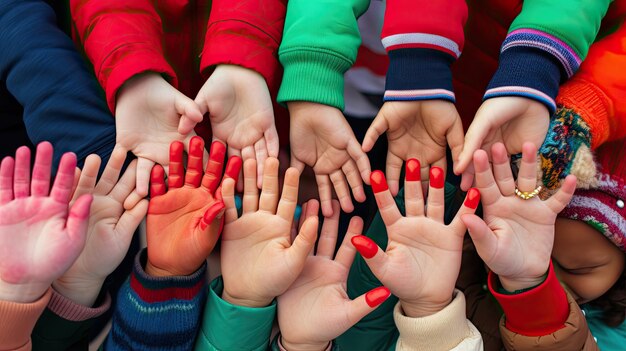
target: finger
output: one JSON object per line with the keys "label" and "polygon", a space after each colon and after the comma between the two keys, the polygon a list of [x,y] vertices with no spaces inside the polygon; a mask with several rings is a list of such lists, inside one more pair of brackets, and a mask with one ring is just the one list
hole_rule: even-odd
{"label": "finger", "polygon": [[388,151],[387,156],[386,171],[386,175],[388,178],[388,182],[391,193],[394,196],[398,194],[399,188],[399,181],[403,164],[403,160],[392,153]]}
{"label": "finger", "polygon": [[48,142],[41,142],[37,147],[34,165],[32,174],[31,191],[32,196],[47,196],[50,189],[50,175],[52,163],[53,149],[52,145]]}
{"label": "finger", "polygon": [[13,200],[13,179],[15,163],[14,159],[10,157],[5,157],[0,165],[0,205],[5,204]]}
{"label": "finger", "polygon": [[444,219],[445,209],[445,171],[439,167],[432,167],[430,171],[428,195],[426,209],[426,213],[428,217],[443,224]]}
{"label": "finger", "polygon": [[238,214],[234,196],[235,192],[235,182],[232,178],[228,178],[223,181],[221,188],[222,200],[225,206],[225,212],[224,214],[225,224],[228,224],[238,219]]}
{"label": "finger", "polygon": [[378,170],[371,173],[371,184],[381,216],[386,226],[390,226],[403,217],[398,209],[394,199],[389,190],[387,184],[384,174]]}
{"label": "finger", "polygon": [[317,175],[317,173],[315,177],[318,185],[318,191],[321,203],[322,213],[325,217],[329,217],[333,215],[332,208],[332,189],[330,180],[327,175]]}
{"label": "finger", "polygon": [[357,235],[352,238],[351,242],[355,248],[361,255],[372,272],[376,277],[378,279],[382,281],[389,262],[389,257],[386,252],[379,247],[372,239],[363,235]]}
{"label": "finger", "polygon": [[[216,190],[220,183],[222,176],[223,165],[226,153],[226,146],[222,143],[218,141],[213,141],[211,145],[209,159],[206,166],[204,175],[202,181],[202,186],[208,189],[210,193],[215,193]],[[232,177],[235,181],[238,179],[238,175],[237,177]]]}
{"label": "finger", "polygon": [[[87,193],[96,193],[96,185],[99,168],[100,168],[101,160],[99,156],[95,154],[90,154],[86,159],[84,163],[83,168],[79,174],[75,174],[74,180],[77,180],[76,175],[79,176],[78,181],[75,188],[72,196],[72,200],[75,201],[79,197]],[[103,181],[106,170],[105,168],[101,182]]]}
{"label": "finger", "polygon": [[75,153],[68,152],[63,155],[60,162],[55,180],[50,195],[56,201],[62,203],[68,203],[72,192],[77,161]]}
{"label": "finger", "polygon": [[361,175],[362,180],[367,184],[369,184],[371,169],[370,163],[366,153],[362,150],[359,144],[354,137],[354,140],[348,144],[347,149],[348,153],[355,162],[358,168]]}
{"label": "finger", "polygon": [[[90,207],[94,196],[90,194],[86,194],[77,199],[77,201],[71,206],[66,224],[67,232],[70,241],[77,247],[83,247],[85,242],[89,219]],[[56,180],[53,189],[56,187]]]}
{"label": "finger", "polygon": [[352,238],[358,235],[361,235],[363,231],[363,221],[359,216],[355,216],[351,218],[351,219],[345,236],[341,245],[338,250],[334,261],[340,264],[345,268],[346,278],[354,260],[356,254],[356,250],[351,242]]}
{"label": "finger", "polygon": [[498,188],[503,196],[509,196],[514,194],[515,186],[515,181],[512,174],[511,165],[504,144],[500,143],[495,143],[492,148],[493,171]]}
{"label": "finger", "polygon": [[[340,203],[343,210],[348,213],[353,212],[354,208],[349,188],[345,178],[343,172],[338,170],[331,173],[329,177],[332,183]],[[323,201],[321,205],[324,205]],[[331,209],[332,207],[332,201],[331,203]]]}
{"label": "finger", "polygon": [[478,150],[474,155],[474,165],[476,186],[480,192],[483,204],[488,205],[494,203],[502,196],[493,176],[491,168],[489,164],[487,153],[483,150]]}
{"label": "finger", "polygon": [[346,314],[350,324],[353,325],[357,323],[368,314],[373,311],[390,297],[391,293],[389,289],[383,286],[373,289],[349,302],[348,303],[348,310]]}
{"label": "finger", "polygon": [[164,195],[166,192],[165,182],[164,177],[165,173],[163,167],[158,164],[153,167],[151,174],[150,193],[151,198],[154,198],[158,196]]}
{"label": "finger", "polygon": [[461,190],[466,191],[471,187],[474,182],[475,178],[475,174],[474,165],[472,162],[465,170],[462,174],[462,177],[460,186]]}
{"label": "finger", "polygon": [[406,217],[423,216],[424,212],[424,202],[421,183],[421,167],[420,162],[416,159],[412,158],[407,160],[405,168],[406,169],[405,176],[405,184],[404,189],[405,193],[405,197]]}
{"label": "finger", "polygon": [[[257,187],[260,188],[262,187],[262,180],[264,163],[268,156],[268,151],[265,143],[265,139],[261,139],[254,144],[255,155],[257,160],[258,171],[257,174]],[[272,157],[277,157],[276,155]]]}
{"label": "finger", "polygon": [[475,118],[465,134],[465,138],[463,148],[458,158],[458,162],[455,166],[454,171],[456,175],[463,173],[469,165],[476,150],[480,149],[484,139],[485,139],[491,130],[491,127],[489,123],[482,121],[485,119],[479,119]]}
{"label": "finger", "polygon": [[241,150],[241,154],[242,158],[244,161],[248,159],[255,159],[256,154],[255,153],[254,146],[250,145],[245,147]]}
{"label": "finger", "polygon": [[288,250],[288,262],[292,262],[288,265],[295,271],[301,272],[305,261],[309,254],[314,248],[317,237],[318,221],[318,217],[311,217],[306,220],[291,246]]}
{"label": "finger", "polygon": [[294,220],[294,215],[297,205],[299,182],[299,172],[294,168],[288,168],[285,174],[282,192],[280,200],[278,204],[277,215],[281,217],[286,221],[291,222]]}
{"label": "finger", "polygon": [[364,152],[368,152],[372,150],[376,142],[381,135],[386,132],[389,127],[386,118],[380,112],[372,122],[365,135],[363,140],[362,149]]}
{"label": "finger", "polygon": [[122,176],[116,184],[109,194],[111,198],[120,203],[123,203],[128,196],[132,193],[135,187],[135,183],[134,183],[137,164],[136,160],[133,160],[129,165]]}
{"label": "finger", "polygon": [[308,201],[303,205],[301,218],[299,223],[298,230],[298,231],[301,230],[302,226],[307,219],[311,217],[318,217],[320,205],[318,201],[314,199]]}
{"label": "finger", "polygon": [[256,160],[252,159],[248,159],[244,164],[244,172],[243,170],[244,178],[244,189],[242,201],[242,207],[243,213],[247,213],[256,212],[258,209],[259,198],[258,197],[258,190],[256,182],[256,171],[257,169]]}
{"label": "finger", "polygon": [[459,158],[463,149],[465,138],[463,127],[461,119],[457,117],[454,123],[451,128],[447,130],[446,138],[452,154],[453,164],[455,165],[459,162]]}
{"label": "finger", "polygon": [[239,180],[239,176],[242,171],[242,159],[237,156],[233,156],[228,159],[225,169],[222,181],[227,178],[235,180],[235,184],[237,184]]}
{"label": "finger", "polygon": [[279,153],[280,151],[280,147],[278,134],[275,126],[271,126],[273,127],[267,130],[266,130],[264,134],[265,138],[265,142],[269,157],[273,157],[278,158]]}
{"label": "finger", "polygon": [[[17,149],[15,159],[14,181],[13,188],[15,198],[21,198],[29,196],[30,186],[30,169],[31,153],[29,147],[23,146]],[[72,167],[72,174],[74,174],[74,170]]]}
{"label": "finger", "polygon": [[355,162],[352,160],[350,160],[342,166],[342,170],[352,190],[352,194],[355,200],[361,203],[365,201],[366,197],[361,177]]}
{"label": "finger", "polygon": [[75,197],[74,195],[78,186],[79,181],[81,176],[82,171],[81,170],[79,167],[76,167],[74,171],[74,181],[72,187],[72,191],[70,205],[74,203],[73,202],[79,197]]}
{"label": "finger", "polygon": [[429,181],[430,175],[430,166],[427,164],[422,164],[420,169],[420,173],[422,189],[422,193],[424,197],[428,196]]}
{"label": "finger", "polygon": [[332,260],[334,256],[338,234],[338,230],[340,213],[339,203],[335,199],[332,201],[333,215],[324,219],[317,245],[317,256],[325,257]]}
{"label": "finger", "polygon": [[561,212],[569,203],[576,189],[576,177],[572,175],[568,175],[563,182],[560,189],[546,201],[546,205],[550,207],[555,214]]}
{"label": "finger", "polygon": [[182,116],[179,122],[178,131],[180,134],[185,135],[191,132],[197,123],[201,122],[203,119],[203,114],[199,106],[192,100],[187,97],[183,94],[179,92],[175,100],[175,108],[178,114]]}
{"label": "finger", "polygon": [[463,204],[457,213],[450,225],[454,232],[459,236],[464,236],[466,229],[465,225],[461,219],[462,216],[470,214],[474,214],[480,202],[480,191],[476,188],[471,188],[467,193]]}
{"label": "finger", "polygon": [[149,201],[144,199],[139,202],[136,206],[129,210],[127,210],[123,213],[115,227],[117,232],[121,234],[121,246],[128,248],[130,245],[131,240],[134,233],[143,219],[146,217]]}
{"label": "finger", "polygon": [[537,178],[537,149],[533,142],[525,142],[522,147],[522,159],[520,168],[518,174],[517,183],[517,187],[520,191],[527,192],[532,192],[536,188]]}
{"label": "finger", "polygon": [[265,173],[263,177],[263,185],[259,203],[259,210],[271,213],[276,213],[279,197],[279,182],[278,178],[279,162],[276,158],[267,158],[265,166]]}
{"label": "finger", "polygon": [[[113,189],[119,178],[121,170],[126,159],[127,152],[121,148],[116,148],[112,153],[100,179],[95,188],[95,192],[99,194],[108,194]],[[136,178],[136,165],[133,173],[133,177]],[[100,163],[100,159],[97,165],[99,169]],[[135,184],[134,179],[133,179],[133,188]],[[95,170],[96,177],[98,169]],[[83,168],[83,173],[85,172],[85,168]],[[138,162],[134,160],[135,164]]]}
{"label": "finger", "polygon": [[[228,146],[228,153],[229,157],[237,156],[241,158],[242,157],[241,152],[240,150],[232,148],[233,147]],[[241,183],[237,183],[236,186],[236,190],[240,192],[243,191],[243,184]],[[241,174],[240,173],[240,179],[244,177]]]}
{"label": "finger", "polygon": [[[203,236],[208,239],[211,244],[213,243],[215,238],[210,238],[209,234],[210,230],[208,229],[214,221],[221,221],[221,219],[225,209],[225,205],[222,201],[218,201],[209,207],[205,212],[199,223],[200,230],[204,231],[208,235]],[[208,250],[212,249],[211,246]],[[221,218],[216,218],[219,216]]]}
{"label": "finger", "polygon": [[191,138],[189,143],[189,147],[187,163],[187,169],[185,173],[185,186],[190,186],[195,188],[200,186],[203,176],[204,176],[203,171],[204,161],[203,163],[204,145],[204,141],[200,136],[195,136]]}
{"label": "finger", "polygon": [[150,178],[151,171],[155,164],[153,161],[142,157],[138,157],[137,173],[136,192],[139,198],[142,198],[148,195],[149,182]]}
{"label": "finger", "polygon": [[483,220],[479,217],[473,214],[467,214],[460,217],[462,221],[468,229],[470,236],[479,255],[485,262],[489,262],[495,253],[497,248],[497,238],[495,235]]}
{"label": "finger", "polygon": [[302,173],[305,167],[305,164],[296,158],[292,151],[290,159],[290,167],[294,167],[295,168],[301,173]]}

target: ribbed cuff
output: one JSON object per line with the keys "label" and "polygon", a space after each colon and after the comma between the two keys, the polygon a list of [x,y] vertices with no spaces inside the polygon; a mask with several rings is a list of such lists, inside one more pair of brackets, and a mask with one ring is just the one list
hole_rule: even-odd
{"label": "ribbed cuff", "polygon": [[556,277],[552,263],[550,263],[547,277],[545,281],[535,288],[516,295],[505,295],[498,292],[498,288],[500,283],[498,277],[492,272],[489,273],[488,282],[489,288],[494,297],[498,300],[504,312],[506,320],[506,328],[511,331],[526,336],[541,336],[550,334],[558,330],[563,328],[569,314],[569,307],[566,293]]}
{"label": "ribbed cuff", "polygon": [[451,66],[456,58],[439,50],[422,48],[403,48],[389,51],[390,64],[386,77],[386,89],[383,101],[407,101],[440,99],[455,102],[455,96],[453,92]]}
{"label": "ribbed cuff", "polygon": [[558,92],[562,75],[560,63],[552,56],[546,52],[536,48],[519,46],[511,48],[502,52],[500,56],[498,68],[487,88],[484,99],[506,96],[518,96],[533,99],[542,103],[548,108],[551,114],[555,112],[556,108],[555,98]]}
{"label": "ribbed cuff", "polygon": [[591,149],[595,149],[609,139],[611,128],[611,123],[609,116],[613,115],[613,105],[611,99],[598,87],[594,84],[579,78],[574,78],[560,87],[559,93],[556,99],[557,104],[566,108],[574,110],[587,124],[590,128],[591,138]]}
{"label": "ribbed cuff", "polygon": [[65,320],[76,322],[81,322],[98,317],[105,313],[111,307],[111,296],[107,293],[104,301],[100,306],[91,308],[78,304],[62,295],[57,292],[53,289],[51,299],[47,306],[49,310]]}
{"label": "ribbed cuff", "polygon": [[[283,346],[282,342],[282,338],[279,333],[276,338],[277,345],[279,350],[282,351],[290,351]],[[326,349],[322,350],[325,351],[331,351],[333,348],[333,344],[331,340],[328,345]]]}
{"label": "ribbed cuff", "polygon": [[18,303],[6,301],[0,301],[0,349],[5,350],[30,350],[31,341],[30,340],[31,334],[38,319],[44,310],[51,297],[51,289],[49,289],[40,299],[31,303]]}
{"label": "ribbed cuff", "polygon": [[292,101],[305,101],[318,103],[334,107],[343,110],[345,106],[343,97],[344,83],[344,74],[353,63],[347,59],[325,51],[312,49],[292,49],[280,52],[280,61],[284,68],[284,73],[278,96],[278,103],[286,103]]}

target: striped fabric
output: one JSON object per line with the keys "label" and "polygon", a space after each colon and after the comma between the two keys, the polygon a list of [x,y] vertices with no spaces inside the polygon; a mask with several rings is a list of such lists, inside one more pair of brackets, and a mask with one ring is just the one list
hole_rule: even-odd
{"label": "striped fabric", "polygon": [[441,50],[457,58],[462,54],[458,44],[452,40],[439,35],[424,33],[405,33],[403,34],[398,34],[389,36],[382,38],[382,43],[386,50],[389,51],[404,48],[425,48]]}
{"label": "striped fabric", "polygon": [[489,89],[485,92],[484,99],[486,99],[503,96],[518,96],[527,97],[532,99],[537,100],[549,106],[549,109],[552,111],[556,110],[556,104],[554,99],[550,96],[537,89],[533,89],[528,87],[520,86],[503,86]]}

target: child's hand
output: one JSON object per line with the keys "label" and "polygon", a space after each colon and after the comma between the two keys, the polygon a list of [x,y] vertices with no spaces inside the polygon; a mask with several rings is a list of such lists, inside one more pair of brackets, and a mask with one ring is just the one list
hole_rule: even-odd
{"label": "child's hand", "polygon": [[[333,200],[333,216],[324,220],[316,254],[308,256],[301,274],[285,293],[278,297],[278,321],[281,333],[281,343],[287,350],[325,350],[329,342],[343,333],[382,303],[391,295],[386,287],[377,288],[351,301],[346,292],[347,277],[356,252],[350,242],[351,238],[362,233],[363,221],[358,217],[352,218],[343,242],[335,255],[335,248],[337,239],[340,210],[337,202]],[[318,216],[316,200],[311,200],[309,208],[313,207],[315,211],[311,213],[303,213],[303,217]]]}
{"label": "child's hand", "polygon": [[106,277],[113,272],[125,257],[136,229],[145,216],[148,206],[148,200],[142,200],[130,210],[125,210],[123,206],[125,199],[131,194],[135,187],[135,183],[137,160],[132,161],[120,179],[120,172],[126,158],[126,152],[119,148],[114,150],[100,179],[96,186],[96,181],[100,164],[100,158],[94,154],[89,156],[86,160],[76,189],[73,196],[74,200],[85,194],[93,194],[86,245],[81,254],[71,267],[59,278],[52,284],[56,291],[75,302],[85,306],[91,307],[95,301]]}
{"label": "child's hand", "polygon": [[340,111],[335,108],[320,104],[308,102],[292,102],[288,104],[290,115],[291,164],[301,172],[306,165],[311,166],[315,172],[323,214],[327,217],[333,215],[331,202],[333,186],[342,208],[346,212],[352,212],[353,208],[350,187],[356,201],[361,202],[366,200],[362,181],[368,182],[370,171],[369,161],[366,154],[362,150],[351,128]]}
{"label": "child's hand", "polygon": [[422,317],[438,312],[450,303],[460,268],[463,239],[466,228],[460,218],[464,214],[474,213],[479,202],[480,194],[476,189],[470,189],[463,205],[450,225],[444,225],[444,173],[441,168],[433,167],[430,171],[430,182],[426,209],[424,204],[420,179],[420,163],[415,159],[409,159],[406,166],[405,193],[406,217],[402,216],[389,190],[383,173],[379,171],[372,172],[371,181],[381,216],[386,226],[389,239],[386,252],[381,249],[370,239],[364,236],[357,236],[352,239],[353,244],[365,259],[373,274],[399,298],[405,314],[410,317]]}
{"label": "child's hand", "polygon": [[203,114],[209,113],[213,136],[217,139],[227,144],[229,155],[241,156],[244,162],[248,159],[256,159],[258,168],[257,185],[260,189],[262,179],[264,162],[267,157],[278,157],[279,149],[279,140],[275,124],[271,97],[266,82],[261,75],[252,70],[234,65],[218,65],[197,95],[195,99]]}
{"label": "child's hand", "polygon": [[529,98],[505,96],[486,100],[481,106],[466,133],[464,146],[454,170],[457,175],[463,173],[461,188],[464,190],[470,187],[473,181],[474,174],[472,158],[477,149],[490,150],[491,145],[497,142],[504,143],[507,154],[512,155],[521,153],[523,143],[528,141],[540,148],[546,137],[550,120],[549,112],[545,105],[535,100]]}
{"label": "child's hand", "polygon": [[2,161],[0,170],[0,300],[27,303],[36,301],[48,290],[52,282],[64,273],[73,263],[84,247],[92,196],[88,194],[82,196],[68,209],[73,186],[76,163],[76,156],[72,153],[67,153],[62,156],[53,186],[50,191],[50,177],[53,149],[51,143],[43,142],[38,145],[31,181],[30,176],[30,151],[26,146],[17,149],[15,161],[9,156]]}
{"label": "child's hand", "polygon": [[[222,216],[224,208],[218,188],[220,183],[226,146],[219,142],[213,142],[209,160],[204,172],[203,166],[204,140],[196,136],[190,140],[186,173],[183,167],[183,153],[184,145],[177,140],[170,145],[170,173],[168,179],[168,189],[164,186],[164,170],[159,164],[153,168],[151,178],[151,199],[149,204],[147,220],[147,234],[148,256],[146,268],[147,273],[154,276],[182,276],[191,274],[199,268],[213,249],[220,233],[223,221]],[[224,176],[232,178],[235,183],[241,167],[241,158],[233,157],[228,162]]]}
{"label": "child's hand", "polygon": [[532,192],[537,186],[536,146],[532,143],[524,143],[522,160],[516,184],[513,178],[506,150],[503,144],[497,143],[492,146],[493,166],[492,172],[485,150],[477,150],[474,155],[474,168],[476,172],[476,184],[482,195],[484,221],[475,215],[466,214],[461,218],[467,226],[478,253],[491,270],[498,275],[503,287],[510,292],[531,287],[540,284],[543,280],[543,276],[548,270],[554,238],[554,227],[557,214],[565,208],[574,192],[576,183],[575,176],[568,176],[559,191],[546,201],[542,201],[536,196],[525,201],[515,194],[516,185],[519,191]]}
{"label": "child's hand", "polygon": [[175,140],[187,142],[194,134],[193,126],[202,121],[203,117],[197,104],[168,83],[159,73],[145,73],[132,78],[119,91],[116,105],[115,118],[116,123],[117,143],[127,151],[131,151],[138,157],[136,193],[128,199],[125,205],[127,209],[131,208],[142,198],[148,194],[148,189],[150,174],[155,162],[164,166],[168,166],[167,150],[171,141]]}
{"label": "child's hand", "polygon": [[221,267],[224,284],[223,299],[235,305],[254,307],[268,306],[275,297],[284,293],[300,274],[308,254],[314,247],[317,235],[317,216],[307,219],[295,239],[291,241],[291,229],[298,196],[299,174],[296,169],[290,168],[286,171],[282,194],[279,202],[279,184],[278,177],[279,163],[276,158],[267,158],[265,165],[262,191],[259,198],[256,182],[256,160],[250,159],[244,163],[244,193],[242,201],[243,214],[238,219],[234,196],[235,182],[229,179],[224,180],[222,188],[223,199],[226,206],[225,223],[221,246]]}
{"label": "child's hand", "polygon": [[446,170],[446,145],[450,146],[455,163],[463,147],[464,135],[461,119],[453,103],[442,100],[426,100],[424,101],[386,101],[369,128],[363,141],[363,151],[368,152],[373,148],[375,143],[383,133],[387,133],[388,145],[386,175],[391,193],[395,196],[399,190],[399,181],[403,163],[410,158],[415,158],[422,161],[422,172],[421,177],[424,181],[423,187],[427,187],[428,169],[432,166],[436,166]]}

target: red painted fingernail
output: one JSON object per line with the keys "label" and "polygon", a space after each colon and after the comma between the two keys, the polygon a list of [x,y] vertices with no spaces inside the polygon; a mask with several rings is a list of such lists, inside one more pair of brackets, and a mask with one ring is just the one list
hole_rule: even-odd
{"label": "red painted fingernail", "polygon": [[430,185],[432,188],[439,189],[443,188],[445,183],[445,175],[443,169],[439,167],[432,167],[430,170]]}
{"label": "red painted fingernail", "polygon": [[201,137],[197,136],[195,136],[191,138],[189,145],[189,154],[196,157],[202,158],[204,149],[204,141]]}
{"label": "red painted fingernail", "polygon": [[369,238],[365,236],[361,235],[357,235],[352,238],[351,241],[353,245],[362,256],[367,259],[374,257],[378,251],[378,247],[375,242],[374,242]]}
{"label": "red painted fingernail", "polygon": [[372,188],[374,193],[377,193],[382,192],[388,190],[388,186],[383,172],[379,170],[378,170],[371,172],[370,179]]}
{"label": "red painted fingernail", "polygon": [[478,189],[476,188],[472,188],[468,191],[464,204],[465,206],[472,209],[476,209],[480,201],[480,193]]}
{"label": "red painted fingernail", "polygon": [[231,156],[228,161],[225,172],[225,176],[229,177],[237,181],[242,165],[242,160],[240,157],[236,156]]}
{"label": "red painted fingernail", "polygon": [[419,181],[421,178],[421,166],[419,160],[415,159],[416,158],[411,158],[406,161],[406,180],[409,181]]}
{"label": "red painted fingernail", "polygon": [[183,156],[184,144],[179,141],[175,141],[170,144],[170,162],[182,162]]}
{"label": "red painted fingernail", "polygon": [[371,290],[365,294],[365,299],[368,305],[373,308],[378,306],[388,299],[391,294],[390,290],[387,288],[383,286]]}

